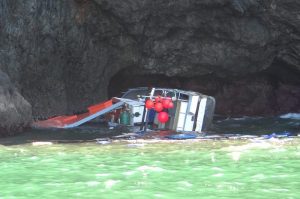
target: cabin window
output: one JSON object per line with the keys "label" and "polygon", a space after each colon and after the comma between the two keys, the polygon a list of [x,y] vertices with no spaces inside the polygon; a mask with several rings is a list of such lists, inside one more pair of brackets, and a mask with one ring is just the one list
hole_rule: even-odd
{"label": "cabin window", "polygon": [[188,100],[189,99],[189,95],[184,94],[180,93],[179,92],[179,96],[178,99],[183,100]]}
{"label": "cabin window", "polygon": [[137,90],[133,89],[135,90],[130,90],[125,93],[122,97],[123,98],[129,99],[136,100],[142,96],[148,96],[150,95],[150,91],[146,89],[135,89]]}
{"label": "cabin window", "polygon": [[156,89],[154,93],[154,96],[163,96],[163,91],[162,90],[158,90]]}
{"label": "cabin window", "polygon": [[176,96],[175,92],[166,90],[160,90],[156,89],[154,93],[154,96],[171,97],[169,98],[175,97],[176,97]]}
{"label": "cabin window", "polygon": [[171,97],[169,98],[176,97],[176,94],[173,92],[167,92],[166,97]]}

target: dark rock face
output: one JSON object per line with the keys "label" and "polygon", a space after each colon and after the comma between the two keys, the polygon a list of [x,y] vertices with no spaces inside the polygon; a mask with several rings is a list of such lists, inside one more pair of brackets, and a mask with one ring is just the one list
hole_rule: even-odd
{"label": "dark rock face", "polygon": [[[151,85],[176,86],[214,95],[217,99],[217,112],[221,114],[238,115],[266,115],[300,111],[299,92],[300,80],[300,22],[299,17],[300,3],[296,0],[190,0],[79,0],[62,1],[58,0],[28,1],[16,0],[0,0],[0,68],[7,73],[26,99],[31,103],[34,116],[51,116],[57,114],[77,112],[89,105],[108,98],[108,90],[120,90],[129,81],[128,85],[143,86],[132,83],[143,77],[145,85],[147,77],[158,80]],[[159,79],[159,75],[176,80],[177,83],[165,83]],[[125,68],[126,74],[119,75]],[[128,79],[112,80],[120,77]]]}
{"label": "dark rock face", "polygon": [[31,106],[17,91],[10,81],[7,75],[0,70],[0,127],[0,137],[8,135],[12,135],[21,131],[25,127],[29,125],[31,121]]}
{"label": "dark rock face", "polygon": [[122,36],[122,26],[103,13],[97,4],[89,1],[68,1],[54,0],[40,1],[2,0],[0,13],[1,17],[1,23],[0,40],[1,38],[0,68],[7,72],[13,81],[22,92],[23,96],[32,104],[34,116],[38,117],[77,111],[85,106],[106,99],[106,87],[111,76],[122,67],[134,62],[134,56],[132,54],[134,43],[126,35]]}
{"label": "dark rock face", "polygon": [[[245,0],[221,0],[203,1],[191,0],[159,1],[147,0],[143,1],[133,0],[124,1],[114,0],[96,0],[109,14],[123,20],[121,24],[125,24],[129,35],[133,36],[139,44],[143,57],[140,65],[143,69],[147,69],[151,72],[157,74],[188,76],[210,74],[225,77],[234,75],[238,76],[261,71],[269,67],[275,57],[279,56],[298,67],[297,61],[299,56],[299,22],[297,14],[300,8],[300,3],[295,1],[285,1],[281,0],[273,1]],[[292,57],[297,58],[292,61]]]}

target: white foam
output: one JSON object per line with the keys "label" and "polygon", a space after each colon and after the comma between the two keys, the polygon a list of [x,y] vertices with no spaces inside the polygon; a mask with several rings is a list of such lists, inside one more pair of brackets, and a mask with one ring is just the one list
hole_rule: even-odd
{"label": "white foam", "polygon": [[270,151],[273,153],[277,153],[284,152],[288,151],[284,148],[276,148]]}
{"label": "white foam", "polygon": [[26,150],[21,148],[20,151],[20,153],[25,153],[26,151]]}
{"label": "white foam", "polygon": [[221,177],[225,175],[222,173],[218,173],[216,174],[211,175],[215,177]]}
{"label": "white foam", "polygon": [[105,181],[104,185],[105,183],[105,188],[108,189],[112,188],[112,187],[121,181],[118,180],[109,180]]}
{"label": "white foam", "polygon": [[141,166],[136,169],[143,172],[146,171],[154,171],[159,172],[165,170],[159,167],[151,166],[143,165],[145,166]]}
{"label": "white foam", "polygon": [[158,198],[162,198],[163,196],[164,195],[158,193],[153,195]]}
{"label": "white foam", "polygon": [[215,153],[211,153],[211,161],[213,162],[217,161],[215,159]]}
{"label": "white foam", "polygon": [[286,174],[278,174],[276,175],[271,175],[272,178],[286,178],[290,176]]}
{"label": "white foam", "polygon": [[131,147],[143,147],[146,145],[143,143],[132,143],[134,144],[129,144],[126,146]]}
{"label": "white foam", "polygon": [[49,145],[53,145],[53,143],[51,142],[32,142],[32,145],[35,146],[40,146]]}
{"label": "white foam", "polygon": [[276,192],[289,192],[289,189],[288,189],[274,188],[273,189],[269,189]]}
{"label": "white foam", "polygon": [[111,175],[108,173],[100,173],[95,175],[98,177],[105,177]]}
{"label": "white foam", "polygon": [[37,160],[39,158],[37,156],[33,156],[29,158],[32,160]]}
{"label": "white foam", "polygon": [[266,141],[262,140],[259,140],[259,142],[250,143],[238,146],[233,146],[222,148],[222,150],[229,152],[228,155],[235,161],[239,161],[242,154],[249,152],[250,150],[257,149],[271,149],[275,148],[273,152],[278,152],[281,150],[279,149],[275,149],[281,146],[283,144],[281,140],[277,139],[270,139]]}
{"label": "white foam", "polygon": [[249,143],[244,145],[238,146],[232,146],[224,148],[223,149],[223,150],[231,152],[242,152],[247,151],[253,149],[267,149],[272,147],[273,146],[269,143],[265,141],[261,141],[259,142]]}
{"label": "white foam", "polygon": [[90,187],[93,187],[98,185],[101,183],[97,181],[90,181],[85,183]]}
{"label": "white foam", "polygon": [[223,169],[218,167],[212,167],[212,170],[219,171],[223,171]]}
{"label": "white foam", "polygon": [[130,176],[136,173],[134,172],[136,171],[127,171],[122,173],[124,174],[122,175]]}
{"label": "white foam", "polygon": [[230,119],[238,121],[242,120],[246,120],[248,118],[245,117],[241,117],[243,118],[232,118]]}
{"label": "white foam", "polygon": [[187,181],[181,181],[177,183],[179,183],[179,184],[186,187],[190,187],[194,185]]}
{"label": "white foam", "polygon": [[295,119],[300,120],[300,113],[289,113],[279,116],[280,118],[285,119]]}
{"label": "white foam", "polygon": [[241,152],[237,151],[233,151],[235,152],[231,152],[229,155],[231,156],[232,160],[237,161],[239,161],[241,154]]}
{"label": "white foam", "polygon": [[257,174],[251,177],[251,178],[255,180],[261,180],[266,179],[266,176],[263,174]]}

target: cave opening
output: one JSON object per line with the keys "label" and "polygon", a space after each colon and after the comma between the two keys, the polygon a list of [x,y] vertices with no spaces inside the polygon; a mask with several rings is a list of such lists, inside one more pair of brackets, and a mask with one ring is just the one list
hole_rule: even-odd
{"label": "cave opening", "polygon": [[267,69],[262,72],[262,74],[267,76],[271,78],[274,84],[275,83],[278,87],[278,84],[283,84],[296,85],[300,86],[300,72],[296,67],[285,62],[284,61],[277,58],[275,58],[271,65]]}
{"label": "cave opening", "polygon": [[111,79],[109,83],[108,90],[108,97],[110,98],[116,96],[121,96],[123,92],[130,88],[141,87],[150,87],[173,88],[194,91],[209,95],[214,95],[220,86],[220,78],[216,82],[216,77],[206,76],[198,76],[188,77],[174,76],[170,77],[163,74],[145,74],[144,72],[138,73],[140,72],[133,72],[133,68],[125,68],[114,75]]}

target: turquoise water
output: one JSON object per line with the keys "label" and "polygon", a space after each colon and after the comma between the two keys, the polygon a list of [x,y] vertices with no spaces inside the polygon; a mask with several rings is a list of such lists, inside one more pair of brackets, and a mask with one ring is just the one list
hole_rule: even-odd
{"label": "turquoise water", "polygon": [[245,140],[202,141],[196,142],[187,141],[176,143],[133,144],[123,143],[118,143],[106,145],[101,145],[93,143],[69,144],[57,144],[41,146],[34,146],[30,144],[24,144],[9,146],[0,145],[0,199],[45,198],[166,198],[179,198],[265,198],[295,199],[300,197],[300,139]]}
{"label": "turquoise water", "polygon": [[[121,133],[121,129],[110,130],[105,126],[86,126],[71,130],[36,130],[30,129],[27,133],[14,137],[0,139],[0,199],[59,198],[76,198],[131,199],[166,198],[170,199],[185,198],[227,199],[231,198],[296,199],[300,198],[300,135],[300,120],[273,118],[249,118],[245,117],[228,119],[220,118],[215,120],[212,130],[216,134],[231,133],[259,135],[287,131],[291,132],[296,138],[260,140],[261,139],[239,140],[180,141],[173,143],[129,143],[125,142],[103,145],[95,143],[95,138],[106,137]],[[53,142],[42,146],[33,146],[34,141]]]}

